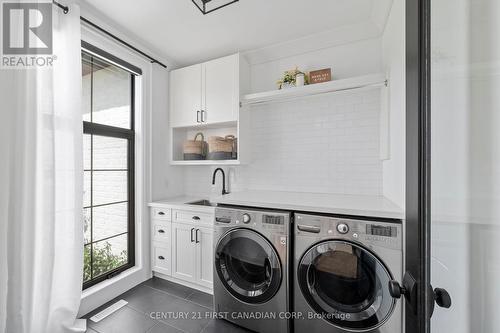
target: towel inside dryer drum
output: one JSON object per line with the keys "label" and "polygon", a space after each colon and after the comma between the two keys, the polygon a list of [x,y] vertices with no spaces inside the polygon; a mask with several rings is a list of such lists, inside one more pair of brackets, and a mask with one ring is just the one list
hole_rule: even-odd
{"label": "towel inside dryer drum", "polygon": [[327,251],[316,257],[309,271],[310,277],[310,281],[314,281],[314,288],[319,297],[339,310],[349,312],[353,312],[362,311],[371,305],[376,294],[376,283],[374,273],[362,260],[363,253],[357,249],[349,245],[344,245],[338,244],[334,250]]}

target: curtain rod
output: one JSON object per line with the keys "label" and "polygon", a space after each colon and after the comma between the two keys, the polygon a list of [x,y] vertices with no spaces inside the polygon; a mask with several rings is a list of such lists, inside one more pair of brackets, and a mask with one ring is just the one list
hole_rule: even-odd
{"label": "curtain rod", "polygon": [[[111,33],[92,22],[80,15],[80,20],[94,28],[114,39],[120,43],[147,58],[152,62],[150,63],[156,63],[164,68],[167,68],[167,66],[144,52],[135,47]],[[69,11],[69,7],[63,5],[57,1],[53,0],[52,3],[61,9],[62,9],[64,14],[67,14]]]}

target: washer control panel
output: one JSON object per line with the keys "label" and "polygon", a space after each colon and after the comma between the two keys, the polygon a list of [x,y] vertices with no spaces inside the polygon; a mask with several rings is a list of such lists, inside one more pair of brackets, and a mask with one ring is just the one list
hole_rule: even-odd
{"label": "washer control panel", "polygon": [[228,207],[221,208],[217,207],[215,213],[215,226],[226,227],[230,226],[234,227],[238,226],[258,229],[265,231],[281,233],[287,233],[289,229],[290,217],[290,213],[278,211],[274,211],[240,208],[226,208]]}
{"label": "washer control panel", "polygon": [[334,238],[351,240],[369,245],[374,245],[397,249],[402,249],[402,226],[400,220],[395,220],[391,222],[349,218],[340,218],[327,216],[304,214],[295,214],[295,235],[302,236],[325,238]]}

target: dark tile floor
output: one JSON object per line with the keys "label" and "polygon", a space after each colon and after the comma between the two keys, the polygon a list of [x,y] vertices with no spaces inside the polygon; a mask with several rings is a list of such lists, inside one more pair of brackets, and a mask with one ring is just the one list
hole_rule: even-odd
{"label": "dark tile floor", "polygon": [[139,285],[92,312],[84,318],[89,318],[120,299],[126,300],[129,304],[97,323],[87,320],[88,326],[88,333],[199,333],[223,333],[227,332],[236,333],[250,332],[228,322],[221,320],[211,319],[213,308],[213,296],[158,278],[153,278]]}

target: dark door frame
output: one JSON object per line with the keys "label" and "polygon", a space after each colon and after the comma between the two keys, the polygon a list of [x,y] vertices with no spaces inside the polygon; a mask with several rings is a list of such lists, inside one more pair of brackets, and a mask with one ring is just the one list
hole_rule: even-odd
{"label": "dark door frame", "polygon": [[431,37],[430,28],[430,0],[406,0],[406,272],[414,278],[415,288],[412,293],[406,296],[406,333],[430,333],[430,317],[434,303],[433,294],[428,292],[430,287],[430,244],[431,240],[430,197],[430,179],[431,147],[430,143],[431,87],[430,41]]}

